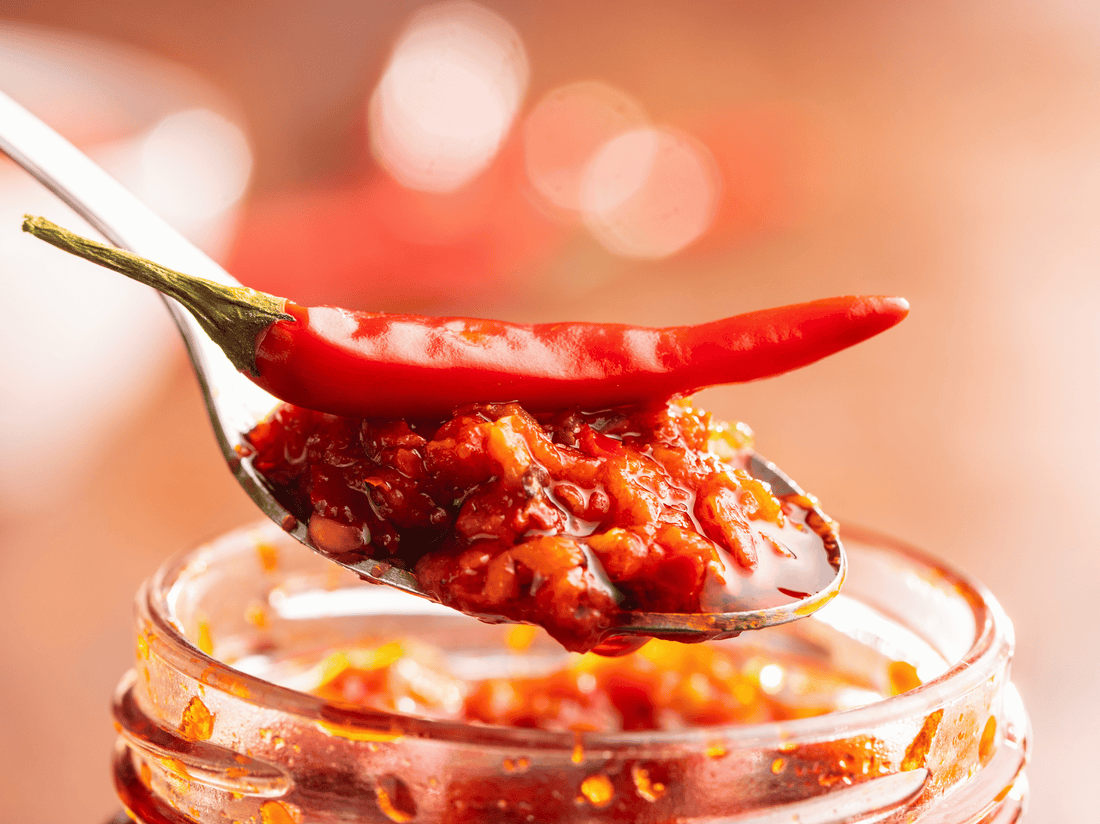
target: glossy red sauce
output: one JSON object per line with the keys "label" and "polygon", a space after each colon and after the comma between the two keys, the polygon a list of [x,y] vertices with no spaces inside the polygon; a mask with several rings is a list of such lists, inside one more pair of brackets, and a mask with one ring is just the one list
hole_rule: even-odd
{"label": "glossy red sauce", "polygon": [[823,589],[835,576],[818,533],[825,528],[805,499],[780,499],[747,472],[752,436],[746,427],[719,424],[681,399],[647,406],[588,413],[574,410],[534,416],[515,404],[469,405],[444,420],[357,420],[284,405],[248,435],[253,463],[289,510],[309,525],[309,535],[318,548],[346,563],[369,558],[395,561],[413,571],[422,587],[443,603],[472,614],[540,624],[569,650],[591,650],[607,633],[622,610],[681,613],[730,612],[779,606]]}

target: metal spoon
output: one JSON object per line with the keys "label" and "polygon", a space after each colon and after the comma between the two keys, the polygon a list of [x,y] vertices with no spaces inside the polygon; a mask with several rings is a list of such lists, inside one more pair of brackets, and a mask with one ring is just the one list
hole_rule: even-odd
{"label": "metal spoon", "polygon": [[[216,263],[156,215],[90,159],[28,111],[0,91],[0,149],[77,212],[113,244],[171,268],[231,286],[240,285]],[[241,459],[235,449],[247,434],[279,401],[242,376],[187,312],[171,298],[163,298],[184,340],[204,394],[206,406],[221,452],[240,485],[262,511],[304,545],[330,558],[309,540],[307,525],[294,518],[276,499],[248,459]],[[841,546],[823,547],[836,574],[825,588],[800,600],[772,608],[728,613],[681,614],[625,612],[609,636],[661,636],[692,640],[733,636],[743,631],[785,623],[809,615],[835,597],[846,574],[846,560]],[[410,572],[381,560],[340,563],[364,578],[428,598]],[[801,490],[770,462],[754,455],[750,473],[769,484],[777,494],[802,494]]]}

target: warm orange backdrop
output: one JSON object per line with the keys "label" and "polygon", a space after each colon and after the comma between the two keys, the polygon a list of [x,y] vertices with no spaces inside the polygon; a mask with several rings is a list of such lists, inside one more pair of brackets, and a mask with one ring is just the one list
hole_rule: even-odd
{"label": "warm orange backdrop", "polygon": [[[1018,641],[1015,675],[1035,725],[1032,822],[1089,821],[1100,734],[1100,648],[1094,628],[1100,549],[1094,524],[1100,444],[1100,12],[1086,2],[761,2],[494,3],[523,36],[533,68],[529,102],[559,83],[600,77],[637,97],[653,117],[740,141],[759,182],[753,220],[734,209],[699,248],[655,264],[614,258],[580,234],[566,231],[537,256],[515,258],[504,284],[424,304],[515,319],[597,319],[656,324],[684,322],[839,293],[890,293],[909,297],[914,313],[897,331],[804,372],[755,385],[711,390],[703,403],[722,415],[746,420],[758,431],[760,449],[819,496],[830,514],[903,537],[973,572],[997,594],[1015,621]],[[252,517],[250,506],[221,464],[181,350],[130,434],[101,443],[95,483],[32,516],[4,517],[0,530],[0,822],[97,824],[114,808],[106,763],[113,736],[107,709],[113,687],[130,660],[129,604],[136,586],[167,556]],[[253,216],[267,214],[318,180],[364,175],[362,108],[394,34],[415,4],[282,0],[25,4],[0,1],[0,15],[115,37],[189,65],[221,87],[245,112],[255,151]],[[793,168],[776,159],[769,131],[800,143]],[[371,295],[370,274],[349,288],[363,304]],[[715,112],[736,124],[704,125]]]}

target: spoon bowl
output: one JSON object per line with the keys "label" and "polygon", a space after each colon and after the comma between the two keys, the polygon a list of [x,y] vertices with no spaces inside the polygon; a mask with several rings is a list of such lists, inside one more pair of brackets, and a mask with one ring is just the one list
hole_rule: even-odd
{"label": "spoon bowl", "polygon": [[[0,92],[0,149],[83,217],[113,245],[158,262],[164,266],[228,286],[240,286],[227,272],[148,208],[75,147],[6,95]],[[222,455],[241,486],[262,512],[300,542],[372,582],[389,585],[422,597],[429,597],[409,571],[388,562],[370,559],[348,563],[323,552],[310,539],[307,525],[296,518],[281,505],[249,459],[238,454],[244,436],[272,411],[280,401],[245,378],[186,310],[172,298],[163,298],[183,338],[201,387],[210,421]],[[785,623],[809,615],[836,596],[846,574],[846,559],[840,543],[821,541],[835,575],[825,588],[792,602],[771,608],[723,613],[676,613],[620,612],[621,622],[606,633],[605,641],[618,636],[640,637],[655,636],[690,641],[734,636],[743,631]],[[803,495],[795,483],[770,462],[754,454],[750,474],[769,485],[779,495]],[[623,650],[630,646],[630,639],[619,644]]]}

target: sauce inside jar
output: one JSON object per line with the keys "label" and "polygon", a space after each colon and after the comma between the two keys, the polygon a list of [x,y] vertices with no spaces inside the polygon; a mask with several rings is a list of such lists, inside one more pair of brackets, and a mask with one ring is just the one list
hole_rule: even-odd
{"label": "sauce inside jar", "polygon": [[482,653],[472,660],[415,639],[397,639],[338,649],[276,665],[264,674],[278,682],[332,701],[369,709],[435,719],[533,729],[580,732],[646,731],[792,720],[875,703],[891,694],[894,681],[885,676],[876,681],[841,672],[799,654],[780,655],[734,641],[689,645],[655,639],[639,650],[613,659],[594,654],[526,654],[534,628],[519,625],[508,631],[508,649],[493,657]]}

